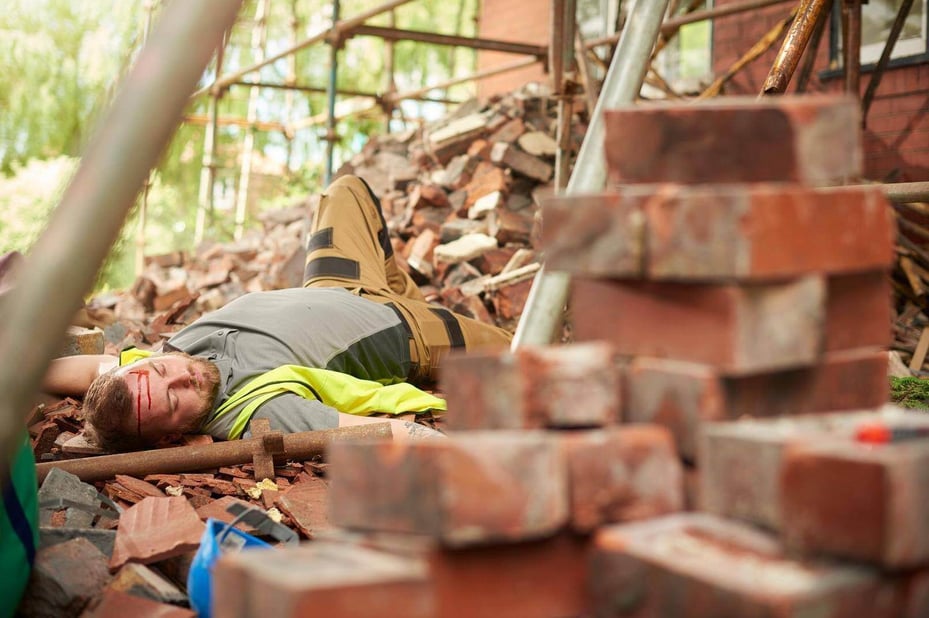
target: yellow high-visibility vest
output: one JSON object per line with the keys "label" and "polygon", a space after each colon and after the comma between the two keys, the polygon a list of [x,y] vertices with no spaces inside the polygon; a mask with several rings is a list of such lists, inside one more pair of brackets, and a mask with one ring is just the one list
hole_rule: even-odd
{"label": "yellow high-visibility vest", "polygon": [[[364,416],[377,412],[387,413],[396,415],[410,412],[443,411],[447,409],[445,400],[430,394],[408,383],[386,385],[373,381],[361,379],[340,372],[297,365],[284,365],[255,377],[233,394],[213,413],[203,430],[208,432],[219,419],[241,404],[245,404],[238,414],[228,434],[230,440],[240,438],[253,415],[261,405],[275,397],[289,392],[306,399],[314,399],[341,412]],[[132,349],[120,354],[120,363],[124,364],[150,356],[151,352]]]}

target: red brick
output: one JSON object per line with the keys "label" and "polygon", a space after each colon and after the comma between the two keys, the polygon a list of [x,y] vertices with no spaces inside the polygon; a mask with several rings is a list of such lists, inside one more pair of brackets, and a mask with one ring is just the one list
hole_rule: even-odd
{"label": "red brick", "polygon": [[84,613],[80,615],[84,618],[125,618],[129,616],[136,618],[196,618],[197,614],[191,610],[151,600],[116,590],[108,590]]}
{"label": "red brick", "polygon": [[623,419],[630,422],[658,423],[669,429],[682,456],[689,460],[694,460],[696,440],[701,425],[709,421],[732,420],[745,416],[766,417],[833,411],[877,408],[888,401],[887,353],[877,348],[827,354],[819,364],[805,368],[741,376],[724,376],[708,365],[642,357],[633,359],[626,371]]}
{"label": "red brick", "polygon": [[124,512],[120,517],[110,568],[115,569],[130,561],[148,564],[185,553],[198,547],[204,527],[194,508],[185,497],[147,497]]}
{"label": "red brick", "polygon": [[432,540],[412,535],[366,535],[364,543],[375,548],[423,560],[429,564],[429,584],[434,596],[435,616],[458,618],[505,616],[587,616],[589,605],[587,592],[588,570],[591,543],[589,536],[561,532],[553,537],[514,544],[448,550]]}
{"label": "red brick", "polygon": [[592,343],[545,347],[524,347],[513,353],[506,351],[480,352],[450,356],[444,361],[441,388],[448,402],[449,411],[446,416],[446,427],[451,430],[464,429],[510,429],[599,427],[618,421],[621,407],[620,384],[620,370],[614,363],[612,347],[603,343]]}
{"label": "red brick", "polygon": [[566,454],[571,514],[571,528],[582,533],[590,532],[601,525],[649,518],[681,510],[683,504],[682,467],[669,433],[663,427],[642,424],[579,432],[566,432],[559,436]]}
{"label": "red brick", "polygon": [[24,593],[17,615],[28,616],[78,616],[91,599],[102,591],[110,579],[106,557],[88,539],[76,538],[69,541],[37,550],[28,586]]}
{"label": "red brick", "polygon": [[[929,438],[884,445],[867,445],[848,439],[789,445],[785,451],[780,480],[783,539],[789,548],[806,553],[822,554],[877,564],[892,569],[929,565],[929,490],[926,481],[926,471],[929,467]],[[911,413],[926,431],[926,419],[920,413]]]}
{"label": "red brick", "polygon": [[432,592],[427,580],[427,567],[424,562],[351,545],[315,541],[307,545],[275,551],[272,559],[266,550],[226,554],[217,563],[213,574],[214,590],[223,592],[213,597],[213,615],[218,618],[258,616],[272,616],[284,618],[310,615],[348,617],[387,616],[397,618],[431,617],[435,615]]}
{"label": "red brick", "polygon": [[603,528],[597,534],[590,568],[594,615],[639,617],[684,616],[696,618],[761,616],[775,618],[813,615],[824,618],[890,617],[899,615],[900,590],[890,582],[881,579],[878,572],[858,567],[791,560],[783,554],[774,538],[749,526],[708,515],[693,513]]}
{"label": "red brick", "polygon": [[826,351],[834,351],[873,346],[882,347],[889,347],[892,341],[891,335],[892,315],[892,300],[889,274],[882,271],[831,276],[827,278],[827,300],[825,321],[826,329],[824,346]]}
{"label": "red brick", "polygon": [[805,184],[820,184],[858,174],[861,168],[860,115],[856,99],[838,96],[808,96],[804,97],[777,97],[764,100],[725,97],[700,103],[637,106],[604,112],[606,155],[610,182],[620,184],[674,182],[684,184],[703,183],[794,182]]}
{"label": "red brick", "polygon": [[840,188],[818,191],[795,186],[754,185],[722,185],[694,187],[649,185],[625,187],[613,194],[554,199],[545,203],[545,236],[547,265],[553,269],[591,276],[695,281],[776,279],[812,273],[835,273],[886,269],[892,264],[895,238],[893,211],[880,189]]}
{"label": "red brick", "polygon": [[620,355],[664,357],[710,364],[730,373],[758,372],[813,364],[819,358],[822,348],[822,329],[826,300],[826,285],[822,277],[810,276],[785,283],[755,285],[624,282],[578,278],[573,281],[572,304],[574,332],[576,341],[605,340],[613,344]]}
{"label": "red brick", "polygon": [[[921,421],[922,426],[929,427],[929,419],[890,405],[877,412],[857,412],[805,415],[795,417],[706,424],[701,435],[699,472],[700,480],[701,508],[712,513],[745,520],[775,530],[780,530],[784,519],[779,481],[784,459],[784,448],[788,443],[811,442],[834,439],[850,440],[856,428],[865,423],[884,421],[892,423]],[[828,494],[831,501],[834,494],[830,489]]]}
{"label": "red brick", "polygon": [[625,192],[550,198],[543,203],[542,241],[548,268],[591,276],[640,277],[644,273],[645,247],[645,224],[641,200]]}
{"label": "red brick", "polygon": [[518,431],[489,431],[485,432],[458,432],[454,437],[406,443],[380,442],[339,442],[330,447],[331,519],[347,529],[425,534],[450,546],[464,546],[543,537],[554,533],[567,522],[567,491],[565,465],[556,441],[542,432]]}

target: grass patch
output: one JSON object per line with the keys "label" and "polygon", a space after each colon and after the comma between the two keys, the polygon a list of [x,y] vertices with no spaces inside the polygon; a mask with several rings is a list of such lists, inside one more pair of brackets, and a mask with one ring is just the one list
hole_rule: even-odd
{"label": "grass patch", "polygon": [[896,378],[898,377],[890,377],[891,387],[891,401],[902,407],[911,408],[929,408],[929,380],[912,377]]}

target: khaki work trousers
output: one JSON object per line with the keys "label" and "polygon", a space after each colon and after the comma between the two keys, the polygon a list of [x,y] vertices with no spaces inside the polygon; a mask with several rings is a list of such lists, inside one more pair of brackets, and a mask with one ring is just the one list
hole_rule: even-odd
{"label": "khaki work trousers", "polygon": [[512,337],[507,331],[455,313],[445,308],[427,303],[419,289],[407,273],[399,268],[396,262],[379,202],[365,181],[355,176],[343,176],[332,183],[323,195],[314,218],[308,243],[304,287],[342,287],[373,301],[391,306],[404,323],[410,336],[412,365],[409,379],[414,382],[436,381],[442,357],[452,349],[471,350],[487,347],[507,348]]}

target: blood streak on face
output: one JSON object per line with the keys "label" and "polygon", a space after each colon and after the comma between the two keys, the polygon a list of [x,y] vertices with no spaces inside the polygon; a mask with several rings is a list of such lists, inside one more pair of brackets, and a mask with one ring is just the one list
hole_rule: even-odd
{"label": "blood streak on face", "polygon": [[137,380],[137,404],[136,408],[137,416],[137,433],[139,438],[141,439],[141,413],[142,383],[144,379],[148,403],[148,409],[151,410],[151,399],[149,374],[148,370],[141,369],[139,370],[134,370],[129,372],[130,375],[135,375]]}

